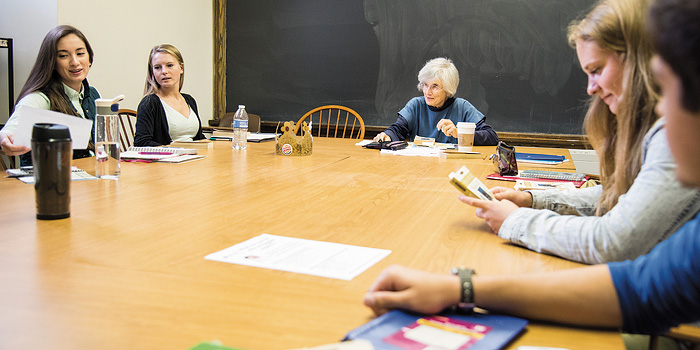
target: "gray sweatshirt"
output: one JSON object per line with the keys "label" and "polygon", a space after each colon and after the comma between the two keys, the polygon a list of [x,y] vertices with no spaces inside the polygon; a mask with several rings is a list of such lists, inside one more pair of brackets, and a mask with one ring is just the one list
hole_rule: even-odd
{"label": "gray sweatshirt", "polygon": [[532,191],[533,208],[520,208],[509,215],[503,223],[498,234],[502,238],[535,251],[559,256],[571,260],[590,264],[594,264],[633,259],[648,252],[656,245],[670,236],[700,211],[700,191],[682,187],[675,177],[675,163],[670,152],[664,128],[664,122],[662,117],[644,137],[642,155],[643,163],[640,171],[627,193],[619,197],[617,205],[601,217],[595,215],[598,200],[602,194],[602,186],[581,189],[561,191],[554,190]]}

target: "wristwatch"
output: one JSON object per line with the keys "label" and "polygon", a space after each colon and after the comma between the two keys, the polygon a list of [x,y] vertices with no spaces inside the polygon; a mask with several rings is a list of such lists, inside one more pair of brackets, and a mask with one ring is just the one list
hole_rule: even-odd
{"label": "wristwatch", "polygon": [[470,309],[474,307],[474,289],[472,281],[472,276],[476,274],[474,270],[472,269],[461,266],[462,267],[453,267],[449,272],[454,275],[459,276],[460,280],[461,295],[461,299],[458,305],[459,308],[463,308]]}

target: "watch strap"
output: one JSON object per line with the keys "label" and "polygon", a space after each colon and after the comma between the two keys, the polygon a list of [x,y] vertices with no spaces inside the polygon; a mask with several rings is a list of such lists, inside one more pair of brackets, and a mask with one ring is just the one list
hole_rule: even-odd
{"label": "watch strap", "polygon": [[474,303],[474,289],[472,281],[472,276],[475,275],[475,271],[472,269],[464,267],[455,267],[450,270],[450,273],[459,277],[460,279],[460,286],[461,292],[460,307],[473,307]]}

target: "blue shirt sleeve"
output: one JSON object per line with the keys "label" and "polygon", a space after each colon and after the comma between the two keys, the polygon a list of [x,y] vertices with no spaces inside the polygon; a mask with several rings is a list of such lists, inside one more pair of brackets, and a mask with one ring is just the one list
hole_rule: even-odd
{"label": "blue shirt sleeve", "polygon": [[408,122],[403,116],[399,115],[396,122],[387,128],[384,132],[390,137],[392,141],[400,141],[406,139],[410,136],[410,131],[408,127]]}
{"label": "blue shirt sleeve", "polygon": [[652,334],[661,334],[679,324],[700,320],[700,217],[696,217],[668,239],[658,245],[648,254],[631,261],[609,263],[608,265],[617,294],[623,317],[623,331],[631,333]]}
{"label": "blue shirt sleeve", "polygon": [[[455,125],[460,122],[470,122],[476,124],[474,139],[474,146],[497,145],[499,140],[497,135],[491,126],[485,123],[485,116],[468,101],[458,97],[454,102],[452,106],[445,110],[445,114],[441,115],[440,118],[449,118]],[[446,142],[457,143],[457,139],[452,137],[447,137]],[[442,143],[446,141],[438,141]]]}
{"label": "blue shirt sleeve", "polygon": [[[402,134],[400,139],[405,139],[412,142],[419,131],[421,121],[425,118],[425,114],[427,110],[427,106],[424,101],[423,97],[414,97],[406,103],[406,105],[398,112],[399,118],[403,118],[405,122],[405,130],[401,130],[405,133]],[[422,135],[428,137],[427,135]]]}
{"label": "blue shirt sleeve", "polygon": [[497,145],[499,141],[497,133],[493,130],[491,126],[485,123],[485,117],[476,123],[474,142],[474,146],[490,146]]}

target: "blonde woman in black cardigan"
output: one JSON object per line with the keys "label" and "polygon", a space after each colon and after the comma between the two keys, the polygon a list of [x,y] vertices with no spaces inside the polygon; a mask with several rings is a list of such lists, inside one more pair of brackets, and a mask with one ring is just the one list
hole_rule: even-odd
{"label": "blonde woman in black cardigan", "polygon": [[181,89],[184,82],[184,61],[180,52],[177,48],[169,44],[156,45],[151,51],[148,62],[148,71],[144,91],[144,97],[137,108],[137,121],[134,142],[135,146],[154,146],[167,145],[174,141],[188,141],[204,139],[195,99],[189,95],[181,93]]}

